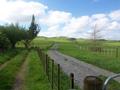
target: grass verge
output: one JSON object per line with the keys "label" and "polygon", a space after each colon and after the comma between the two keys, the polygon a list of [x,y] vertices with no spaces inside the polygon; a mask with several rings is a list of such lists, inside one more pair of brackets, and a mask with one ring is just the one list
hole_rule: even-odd
{"label": "grass verge", "polygon": [[43,69],[42,64],[36,51],[34,50],[32,50],[29,55],[27,59],[28,61],[28,70],[27,71],[29,72],[26,72],[25,86],[25,90],[51,90],[51,87],[46,75],[45,74],[44,70]]}

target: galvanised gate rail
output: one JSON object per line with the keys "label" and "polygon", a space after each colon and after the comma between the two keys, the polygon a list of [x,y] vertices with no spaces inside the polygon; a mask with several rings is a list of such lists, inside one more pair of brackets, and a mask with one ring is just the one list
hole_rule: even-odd
{"label": "galvanised gate rail", "polygon": [[101,90],[108,90],[107,87],[109,83],[109,81],[110,81],[115,78],[120,77],[120,72],[119,74],[113,75],[107,78],[105,82],[104,81],[103,89]]}

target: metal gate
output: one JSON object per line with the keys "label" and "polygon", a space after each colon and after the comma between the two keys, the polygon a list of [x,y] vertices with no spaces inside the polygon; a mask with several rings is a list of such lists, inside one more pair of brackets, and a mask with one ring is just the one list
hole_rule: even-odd
{"label": "metal gate", "polygon": [[102,90],[108,90],[107,87],[109,83],[109,81],[110,81],[115,78],[120,77],[120,72],[119,74],[113,75],[107,78],[104,83],[103,88]]}

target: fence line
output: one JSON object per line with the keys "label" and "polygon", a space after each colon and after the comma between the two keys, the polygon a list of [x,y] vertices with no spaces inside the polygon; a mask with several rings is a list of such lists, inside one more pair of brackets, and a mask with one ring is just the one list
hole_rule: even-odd
{"label": "fence line", "polygon": [[75,88],[74,81],[74,73],[73,73],[69,76],[66,75],[62,70],[60,66],[60,64],[57,64],[53,61],[55,60],[53,60],[39,48],[37,48],[38,53],[41,61],[43,65],[45,71],[49,81],[50,81],[52,89],[53,90],[67,90],[71,89],[80,90],[77,86]]}
{"label": "fence line", "polygon": [[[51,85],[52,90],[82,90],[77,86],[75,85],[74,74],[75,73],[71,73],[70,76],[65,75],[65,74],[62,70],[60,66],[60,64],[57,64],[53,61],[55,60],[53,60],[39,48],[37,48],[38,54],[42,63],[47,76],[49,81]],[[84,80],[84,86],[83,90],[102,90],[103,82],[101,79],[95,76],[87,76]]]}
{"label": "fence line", "polygon": [[79,49],[82,50],[94,52],[99,54],[108,55],[112,55],[117,58],[119,58],[120,56],[120,47],[104,47],[94,46],[96,47],[88,46],[79,46]]}

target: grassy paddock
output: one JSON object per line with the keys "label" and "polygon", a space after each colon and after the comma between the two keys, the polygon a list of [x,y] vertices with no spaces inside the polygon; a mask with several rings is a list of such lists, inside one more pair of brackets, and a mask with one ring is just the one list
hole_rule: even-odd
{"label": "grassy paddock", "polygon": [[46,49],[44,50],[48,49],[53,45],[54,41],[52,41],[46,38],[38,38],[40,37],[36,38],[32,41],[31,45],[34,47],[34,46],[39,47],[42,49]]}
{"label": "grassy paddock", "polygon": [[120,58],[113,57],[112,55],[107,55],[101,54],[94,52],[93,52],[86,50],[78,48],[78,46],[72,42],[63,42],[65,43],[61,43],[59,49],[59,51],[63,53],[74,57],[78,59],[86,62],[89,63],[93,64],[100,67],[114,72],[119,73],[120,71],[119,66],[120,68]]}
{"label": "grassy paddock", "polygon": [[[90,43],[90,41],[89,40],[79,39],[75,41],[79,44],[74,43],[76,42],[71,41],[67,38],[37,38],[34,40],[35,44],[38,44],[42,49],[42,47],[46,47],[46,45],[50,45],[47,43],[54,42],[59,44],[59,51],[63,53],[74,57],[81,60],[86,62],[89,63],[93,64],[100,67],[114,72],[119,73],[120,71],[119,66],[120,68],[120,48],[118,51],[118,56],[116,59],[116,50],[115,46],[117,45],[118,47],[120,44],[120,42],[108,41],[99,41],[103,44],[102,46],[104,47],[103,52],[93,52],[89,50],[87,49],[89,48],[85,48],[91,46]],[[81,46],[82,48],[79,47]],[[114,44],[116,45],[113,45]]]}

